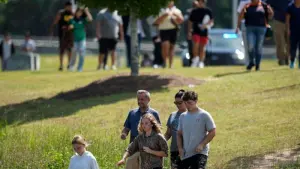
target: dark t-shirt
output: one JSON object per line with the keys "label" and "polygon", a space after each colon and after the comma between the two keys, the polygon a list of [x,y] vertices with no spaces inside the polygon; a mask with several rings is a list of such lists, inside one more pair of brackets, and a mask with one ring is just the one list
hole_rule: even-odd
{"label": "dark t-shirt", "polygon": [[69,11],[63,10],[60,11],[61,17],[58,24],[58,31],[59,37],[62,37],[63,35],[63,31],[66,31],[70,24],[71,24],[70,22],[72,18],[73,20],[73,13]]}
{"label": "dark t-shirt", "polygon": [[202,36],[208,36],[208,30],[206,29],[200,29],[200,27],[201,25],[206,23],[212,19],[213,19],[212,11],[208,8],[204,7],[206,8],[197,8],[193,10],[192,11],[190,15],[189,19],[193,24],[193,34],[196,34]]}
{"label": "dark t-shirt", "polygon": [[300,34],[300,8],[297,8],[294,3],[293,3],[289,5],[287,9],[287,14],[291,15],[290,16],[290,30],[292,34],[296,33]]}
{"label": "dark t-shirt", "polygon": [[245,9],[245,13],[244,18],[245,16],[245,22],[246,26],[252,26],[265,27],[268,21],[268,17],[267,4],[263,3],[265,2],[261,2],[257,4],[254,4],[250,3],[246,5]]}

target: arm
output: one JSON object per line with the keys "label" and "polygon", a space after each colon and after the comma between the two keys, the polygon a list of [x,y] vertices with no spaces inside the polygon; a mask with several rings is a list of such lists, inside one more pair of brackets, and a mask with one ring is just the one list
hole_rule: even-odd
{"label": "arm", "polygon": [[171,14],[168,13],[166,13],[160,16],[154,21],[153,25],[160,25],[162,21],[166,19],[166,17],[167,17]]}
{"label": "arm", "polygon": [[271,6],[269,5],[267,5],[268,15],[268,19],[272,20],[271,19],[273,18],[274,14],[274,12]]}
{"label": "arm", "polygon": [[173,15],[177,18],[175,20],[177,24],[181,24],[184,20],[184,18],[181,12],[179,13],[175,13],[174,11]]}
{"label": "arm", "polygon": [[241,23],[244,18],[245,10],[245,6],[244,8],[239,14],[237,25],[236,29],[236,33],[238,33],[240,26],[241,28]]}
{"label": "arm", "polygon": [[99,166],[97,162],[96,158],[92,158],[91,160],[91,164],[89,165],[91,165],[91,169],[99,169]]}
{"label": "arm", "polygon": [[[124,39],[124,34],[123,25],[121,24],[119,24],[119,27],[120,39],[122,42]],[[127,133],[128,135],[129,130]]]}
{"label": "arm", "polygon": [[101,36],[100,32],[101,26],[100,25],[100,21],[97,21],[96,24],[96,35],[98,39],[99,40]]}
{"label": "arm", "polygon": [[167,141],[171,138],[172,135],[171,132],[171,128],[169,127],[168,126],[166,133],[165,132],[164,136]]}
{"label": "arm", "polygon": [[168,155],[168,146],[167,142],[164,137],[164,136],[160,134],[158,135],[159,139],[158,137],[158,142],[160,149],[159,151],[153,150],[152,150],[148,147],[143,147],[144,151],[147,153],[160,157],[167,157]]}
{"label": "arm", "polygon": [[290,20],[291,16],[288,12],[286,15],[286,21],[285,25],[286,23],[286,27],[288,34],[289,37],[290,35]]}
{"label": "arm", "polygon": [[56,15],[56,16],[50,28],[50,33],[52,37],[53,33],[54,28],[58,23],[61,18],[61,14],[59,11]]}
{"label": "arm", "polygon": [[129,145],[127,149],[123,155],[122,159],[117,163],[117,167],[118,166],[125,164],[127,158],[132,155],[136,152],[138,151],[138,138],[139,137],[135,138],[133,142],[130,144]]}
{"label": "arm", "polygon": [[216,133],[216,129],[211,129],[213,130],[208,131],[208,133],[204,139],[197,148],[196,152],[197,150],[197,152],[201,152],[206,145],[210,142],[211,142],[214,137],[215,137]]}
{"label": "arm", "polygon": [[90,13],[88,8],[86,7],[84,10],[85,13],[87,17],[87,21],[91,22],[93,19],[91,14]]}

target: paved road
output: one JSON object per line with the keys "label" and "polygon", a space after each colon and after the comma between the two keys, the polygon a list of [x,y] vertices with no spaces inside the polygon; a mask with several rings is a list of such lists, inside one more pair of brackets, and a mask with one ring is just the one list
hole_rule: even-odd
{"label": "paved road", "polygon": [[[57,53],[58,46],[58,42],[56,37],[55,37],[51,39],[48,37],[33,37],[33,39],[35,39],[39,54],[40,53]],[[89,53],[97,53],[98,49],[98,44],[95,40],[91,39],[87,39],[87,49]],[[275,55],[276,51],[274,46],[265,46],[264,49],[264,58],[275,58],[276,54]],[[141,51],[144,52],[152,52],[153,48],[153,46],[151,42],[143,42],[141,46]],[[23,41],[22,37],[13,37],[15,45],[18,46],[20,46],[23,42]],[[125,51],[125,46],[123,42],[119,42],[118,45],[119,52],[124,53]],[[180,49],[177,45],[176,50],[176,51],[177,56],[180,52]]]}

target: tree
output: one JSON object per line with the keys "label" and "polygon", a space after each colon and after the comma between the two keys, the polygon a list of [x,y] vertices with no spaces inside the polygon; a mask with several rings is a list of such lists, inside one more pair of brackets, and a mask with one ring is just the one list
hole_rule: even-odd
{"label": "tree", "polygon": [[0,3],[6,3],[8,1],[6,0],[0,0]]}
{"label": "tree", "polygon": [[162,7],[165,7],[170,0],[79,0],[77,1],[93,8],[102,8],[107,7],[111,9],[116,10],[122,15],[130,15],[131,31],[131,49],[132,53],[131,60],[131,75],[134,76],[138,76],[139,72],[138,52],[137,33],[137,18],[141,18],[146,17],[153,15],[157,15]]}

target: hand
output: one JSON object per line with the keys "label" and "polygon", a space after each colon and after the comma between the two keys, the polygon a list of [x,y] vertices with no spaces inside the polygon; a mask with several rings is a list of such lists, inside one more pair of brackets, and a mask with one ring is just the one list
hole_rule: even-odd
{"label": "hand", "polygon": [[204,30],[202,29],[207,29],[207,25],[205,24],[204,24],[200,26],[200,29]]}
{"label": "hand", "polygon": [[183,148],[179,148],[178,150],[179,152],[179,156],[182,158],[184,156],[184,152]]}
{"label": "hand", "polygon": [[89,10],[88,7],[85,7],[84,10],[86,12],[90,11]]}
{"label": "hand", "polygon": [[238,27],[237,27],[235,31],[236,34],[238,34],[240,30]]}
{"label": "hand", "polygon": [[143,149],[146,153],[153,154],[151,153],[152,151],[149,147],[145,147],[144,145]]}
{"label": "hand", "polygon": [[188,38],[187,36],[188,40],[192,40],[192,33],[190,33],[192,32],[188,33]]}
{"label": "hand", "polygon": [[124,133],[121,134],[121,139],[124,140],[126,140],[127,135]]}
{"label": "hand", "polygon": [[269,14],[273,11],[271,11],[271,8],[268,4],[267,9],[267,10]]}
{"label": "hand", "polygon": [[116,165],[118,166],[123,165],[125,164],[125,160],[124,159],[120,160]]}
{"label": "hand", "polygon": [[196,151],[196,152],[200,153],[204,148],[204,145],[201,144],[197,146]]}

